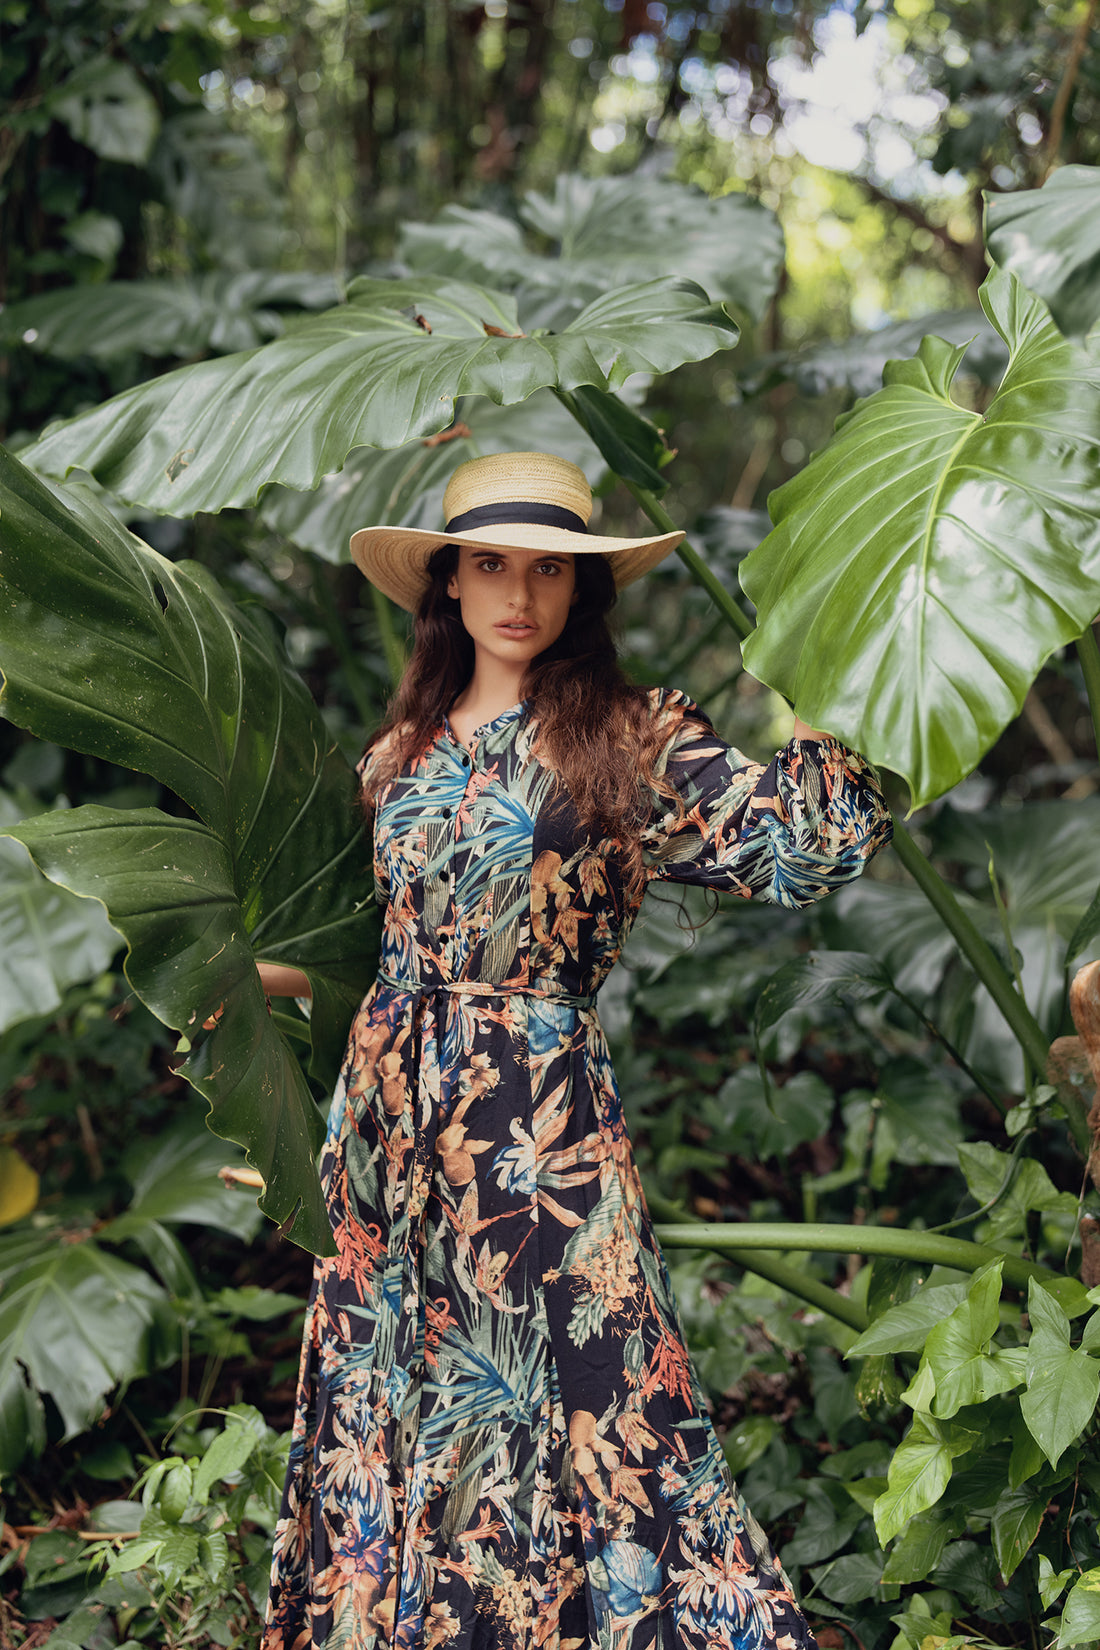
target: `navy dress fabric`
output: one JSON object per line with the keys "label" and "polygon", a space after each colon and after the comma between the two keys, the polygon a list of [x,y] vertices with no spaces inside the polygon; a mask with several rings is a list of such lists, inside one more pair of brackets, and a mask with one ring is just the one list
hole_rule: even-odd
{"label": "navy dress fabric", "polygon": [[[654,1239],[596,1006],[598,989],[617,959],[641,901],[627,897],[615,844],[588,835],[537,752],[535,725],[521,704],[478,730],[468,750],[444,726],[416,763],[380,790],[375,825],[376,880],[385,915],[381,969],[352,1026],[321,1165],[338,1254],[318,1263],[306,1327],[290,1469],[277,1537],[264,1650],[522,1650],[726,1650],[813,1644],[786,1577],[731,1479],[690,1366],[664,1262]],[[767,767],[746,761],[680,692],[658,691],[651,702],[665,733],[662,766],[683,807],[656,796],[644,840],[647,878],[700,885],[795,908],[854,878],[890,834],[889,816],[868,765],[833,740],[790,742]]]}

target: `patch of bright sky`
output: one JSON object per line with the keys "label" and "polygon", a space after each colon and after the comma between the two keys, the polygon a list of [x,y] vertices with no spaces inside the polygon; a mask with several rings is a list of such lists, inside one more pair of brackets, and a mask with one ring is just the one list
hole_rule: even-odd
{"label": "patch of bright sky", "polygon": [[915,64],[894,46],[886,18],[874,18],[860,35],[849,11],[838,5],[819,22],[814,34],[819,53],[809,67],[792,53],[773,60],[772,73],[785,109],[784,127],[796,149],[810,162],[834,170],[856,173],[867,172],[905,194],[957,194],[964,182],[958,175],[939,176],[919,154],[920,139],[941,119],[946,100],[942,93],[914,84]]}
{"label": "patch of bright sky", "polygon": [[[815,25],[815,60],[808,66],[794,50],[772,60],[772,73],[784,110],[783,128],[773,136],[778,151],[796,149],[809,163],[833,170],[865,175],[902,196],[955,196],[966,186],[958,174],[938,175],[921,153],[921,140],[941,118],[945,102],[943,94],[918,84],[915,63],[897,48],[886,17],[874,17],[860,35],[848,4],[838,4]],[[749,78],[731,64],[712,66],[690,57],[681,68],[682,83],[692,100],[680,113],[684,125],[697,124],[705,117],[718,136],[734,136],[740,109],[748,102]],[[641,37],[631,50],[611,60],[612,74],[642,87],[653,86],[661,74],[651,38]],[[610,152],[625,135],[625,128],[613,120],[595,128],[590,140],[601,152]]]}

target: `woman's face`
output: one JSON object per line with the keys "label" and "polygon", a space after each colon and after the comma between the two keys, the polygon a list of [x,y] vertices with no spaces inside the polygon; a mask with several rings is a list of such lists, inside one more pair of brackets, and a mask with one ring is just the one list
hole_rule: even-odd
{"label": "woman's face", "polygon": [[448,594],[459,601],[462,623],[474,643],[475,654],[516,668],[521,672],[560,637],[576,597],[573,554],[460,546],[458,564],[448,583]]}

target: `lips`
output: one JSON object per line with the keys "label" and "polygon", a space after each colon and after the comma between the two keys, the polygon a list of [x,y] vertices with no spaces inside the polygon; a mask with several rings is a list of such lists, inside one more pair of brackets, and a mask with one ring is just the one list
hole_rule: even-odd
{"label": "lips", "polygon": [[524,635],[533,633],[536,627],[531,624],[521,621],[504,621],[493,626],[496,630],[515,635]]}

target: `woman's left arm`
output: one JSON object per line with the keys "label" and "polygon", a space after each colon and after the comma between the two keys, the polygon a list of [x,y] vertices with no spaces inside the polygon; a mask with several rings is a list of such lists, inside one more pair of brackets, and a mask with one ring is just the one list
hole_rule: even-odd
{"label": "woman's left arm", "polygon": [[811,728],[800,718],[796,716],[794,720],[794,729],[792,737],[799,740],[811,740],[819,742],[832,737],[826,734]]}
{"label": "woman's left arm", "polygon": [[274,996],[312,999],[312,991],[308,978],[301,970],[286,965],[257,961],[256,965],[265,994],[270,997]]}
{"label": "woman's left arm", "polygon": [[666,804],[645,844],[651,878],[707,886],[789,907],[806,906],[858,876],[872,855],[889,841],[893,826],[875,774],[863,757],[798,719],[794,738],[766,765],[753,763],[717,735],[703,712],[677,693],[662,708],[673,718],[665,776],[677,790],[684,814]]}

